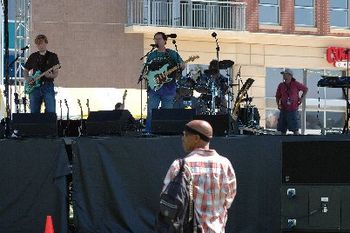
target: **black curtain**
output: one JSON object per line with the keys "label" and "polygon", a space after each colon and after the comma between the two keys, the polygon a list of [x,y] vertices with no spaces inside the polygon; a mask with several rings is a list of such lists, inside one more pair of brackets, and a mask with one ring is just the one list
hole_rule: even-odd
{"label": "black curtain", "polygon": [[0,232],[13,233],[39,233],[44,231],[46,216],[52,215],[55,232],[67,232],[67,195],[66,175],[70,173],[69,165],[64,142],[60,139],[38,139],[18,140],[0,140]]}

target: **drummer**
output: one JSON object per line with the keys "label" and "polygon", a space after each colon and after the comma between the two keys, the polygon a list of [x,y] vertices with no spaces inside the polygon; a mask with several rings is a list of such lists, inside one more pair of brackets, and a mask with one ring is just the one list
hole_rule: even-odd
{"label": "drummer", "polygon": [[215,81],[216,86],[218,86],[223,93],[224,95],[227,91],[229,86],[228,85],[228,78],[224,76],[220,73],[220,63],[216,60],[212,60],[209,65],[209,68],[206,73],[208,73]]}

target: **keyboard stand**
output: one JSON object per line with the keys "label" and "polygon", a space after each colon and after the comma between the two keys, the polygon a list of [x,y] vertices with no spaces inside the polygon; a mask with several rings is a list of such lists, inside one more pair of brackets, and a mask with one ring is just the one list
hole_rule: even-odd
{"label": "keyboard stand", "polygon": [[346,112],[345,121],[343,129],[342,134],[348,134],[349,132],[349,126],[350,112],[350,108],[349,91],[349,87],[342,87],[343,94],[346,101]]}

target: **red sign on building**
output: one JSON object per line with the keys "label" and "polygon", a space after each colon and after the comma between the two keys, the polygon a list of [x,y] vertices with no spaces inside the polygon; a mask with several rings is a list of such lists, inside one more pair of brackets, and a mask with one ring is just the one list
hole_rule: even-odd
{"label": "red sign on building", "polygon": [[336,67],[341,67],[346,68],[347,66],[347,62],[349,62],[350,60],[350,55],[348,60],[348,58],[349,52],[350,54],[350,49],[346,48],[336,47],[330,47],[328,48],[327,49],[327,60],[328,62],[333,64]]}

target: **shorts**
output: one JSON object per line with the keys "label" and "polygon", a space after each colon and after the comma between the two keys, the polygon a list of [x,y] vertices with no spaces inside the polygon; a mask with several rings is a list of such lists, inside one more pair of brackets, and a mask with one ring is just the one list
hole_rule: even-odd
{"label": "shorts", "polygon": [[283,133],[285,133],[288,131],[286,130],[294,131],[292,132],[299,130],[299,114],[297,110],[293,111],[280,111],[280,113],[277,126],[277,130]]}

